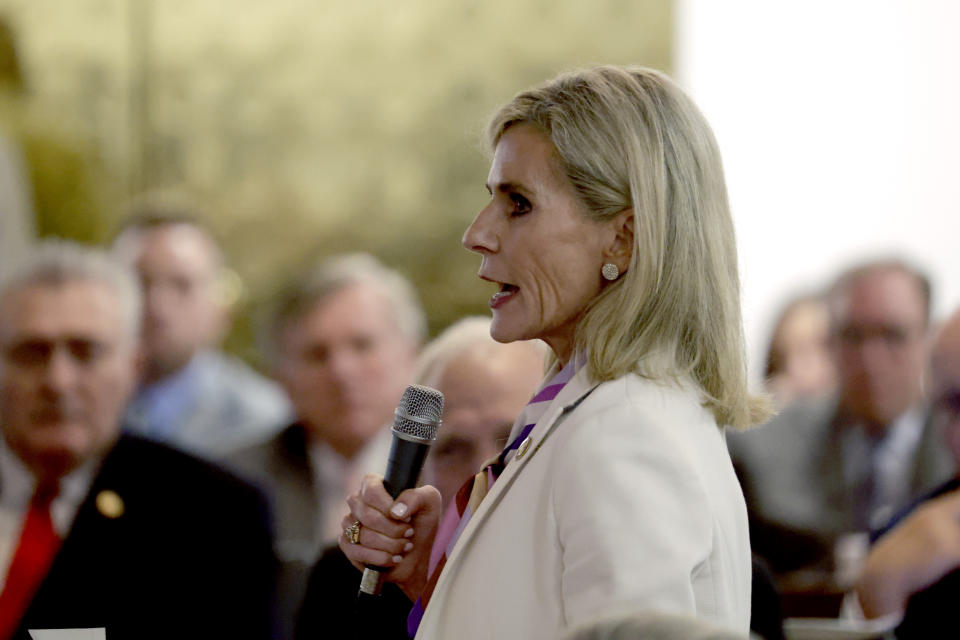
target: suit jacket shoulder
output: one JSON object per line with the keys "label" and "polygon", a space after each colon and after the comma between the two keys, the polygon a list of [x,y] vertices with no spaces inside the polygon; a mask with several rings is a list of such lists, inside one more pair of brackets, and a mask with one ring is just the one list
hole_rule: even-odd
{"label": "suit jacket shoulder", "polygon": [[305,596],[296,624],[296,640],[315,640],[329,633],[331,629],[353,629],[362,637],[383,640],[408,640],[406,620],[413,604],[394,583],[384,583],[380,596],[360,601],[357,596],[362,573],[356,569],[336,545],[325,549],[311,570]]}
{"label": "suit jacket shoulder", "polygon": [[316,484],[307,450],[307,438],[303,425],[294,423],[273,437],[261,443],[241,449],[225,458],[225,464],[262,490],[270,503],[276,526],[276,543],[279,555],[286,560],[296,560],[310,566],[317,557],[317,518],[320,507],[317,497]]}
{"label": "suit jacket shoulder", "polygon": [[837,400],[832,398],[821,401],[799,403],[786,408],[765,425],[737,433],[728,434],[728,443],[752,510],[762,519],[798,530],[816,532],[822,536],[831,537],[850,527],[850,516],[844,500],[843,454],[837,423]]}
{"label": "suit jacket shoulder", "polygon": [[263,490],[269,501],[274,515],[275,529],[275,552],[281,563],[278,586],[278,609],[283,637],[290,637],[294,621],[301,604],[309,570],[317,558],[319,543],[318,517],[321,507],[318,498],[317,484],[308,455],[305,427],[295,422],[273,437],[261,443],[241,449],[226,458],[225,463]]}
{"label": "suit jacket shoulder", "polygon": [[198,356],[198,401],[178,431],[189,449],[217,455],[257,442],[277,432],[290,417],[291,409],[285,395],[276,384],[262,376],[238,359],[219,352],[206,352]]}

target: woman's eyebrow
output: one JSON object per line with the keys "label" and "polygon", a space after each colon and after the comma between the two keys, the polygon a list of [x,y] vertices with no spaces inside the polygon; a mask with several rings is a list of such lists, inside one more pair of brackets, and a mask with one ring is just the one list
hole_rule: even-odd
{"label": "woman's eyebrow", "polygon": [[488,183],[486,186],[487,190],[492,194],[494,190],[501,193],[508,193],[513,191],[517,191],[530,194],[531,190],[521,184],[514,182],[510,182],[508,181],[492,185]]}

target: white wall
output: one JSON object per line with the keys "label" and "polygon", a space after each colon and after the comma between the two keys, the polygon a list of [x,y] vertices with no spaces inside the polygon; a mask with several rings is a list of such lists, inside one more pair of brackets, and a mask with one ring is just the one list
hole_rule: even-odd
{"label": "white wall", "polygon": [[960,305],[960,35],[960,2],[948,0],[677,0],[676,77],[701,107],[715,130],[724,158],[739,243],[746,329],[755,380],[776,308],[793,292],[826,284],[836,272],[857,259],[897,253],[917,263],[931,274],[934,285],[934,312],[938,317]]}

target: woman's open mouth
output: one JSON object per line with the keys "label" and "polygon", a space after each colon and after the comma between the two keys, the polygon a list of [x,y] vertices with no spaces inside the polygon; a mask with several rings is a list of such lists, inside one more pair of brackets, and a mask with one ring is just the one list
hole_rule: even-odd
{"label": "woman's open mouth", "polygon": [[490,309],[494,309],[502,305],[519,291],[519,287],[511,284],[501,283],[501,287],[499,291],[493,294],[489,302]]}

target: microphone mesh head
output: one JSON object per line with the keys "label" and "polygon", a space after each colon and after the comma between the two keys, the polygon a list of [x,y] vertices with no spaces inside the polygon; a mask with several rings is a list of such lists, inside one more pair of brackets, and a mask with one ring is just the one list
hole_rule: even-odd
{"label": "microphone mesh head", "polygon": [[396,410],[393,431],[402,434],[425,440],[434,440],[441,421],[444,398],[442,393],[430,387],[419,385],[409,385],[405,391]]}

